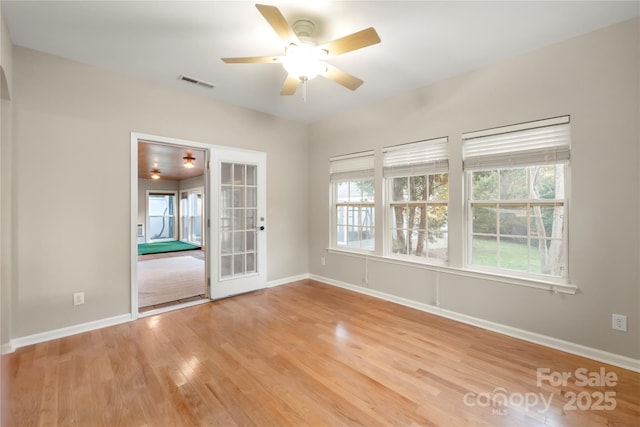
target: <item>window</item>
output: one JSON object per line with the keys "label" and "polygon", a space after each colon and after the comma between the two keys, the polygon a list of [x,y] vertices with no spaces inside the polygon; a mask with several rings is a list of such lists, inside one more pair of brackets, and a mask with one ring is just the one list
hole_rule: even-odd
{"label": "window", "polygon": [[467,134],[463,135],[463,153],[467,195],[468,230],[467,237],[467,264],[474,267],[526,275],[544,276],[563,279],[567,277],[567,196],[566,185],[570,152],[569,117],[562,117]]}
{"label": "window", "polygon": [[149,238],[148,242],[176,240],[175,226],[176,226],[175,216],[176,206],[176,192],[149,192],[147,198],[147,227]]}
{"label": "window", "polygon": [[375,208],[374,171],[374,155],[373,151],[360,153],[330,158],[330,171],[332,195],[332,229],[331,246],[338,248],[371,251],[375,250]]}
{"label": "window", "polygon": [[387,200],[387,237],[389,254],[425,259],[447,261],[448,257],[448,208],[449,190],[447,137],[438,139],[394,146],[383,149],[383,161]]}
{"label": "window", "polygon": [[181,191],[180,202],[181,232],[180,236],[181,240],[197,245],[202,245],[202,223],[203,209],[202,198],[203,192],[202,188]]}

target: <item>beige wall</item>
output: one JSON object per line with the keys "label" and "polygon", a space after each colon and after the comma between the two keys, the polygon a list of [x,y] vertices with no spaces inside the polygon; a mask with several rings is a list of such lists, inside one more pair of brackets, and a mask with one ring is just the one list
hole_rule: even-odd
{"label": "beige wall", "polygon": [[[267,171],[267,213],[270,226],[268,244],[268,260],[268,280],[276,280],[306,273],[308,269],[306,251],[307,245],[306,160],[308,156],[306,126],[214,101],[208,98],[111,73],[60,58],[17,47],[14,52],[14,132],[13,159],[15,178],[12,189],[17,203],[14,225],[17,237],[13,263],[16,279],[13,283],[12,339],[130,312],[130,143],[130,133],[135,132],[266,152],[269,160]],[[85,305],[72,307],[72,292],[85,291]]]}
{"label": "beige wall", "polygon": [[[635,19],[445,81],[340,115],[310,126],[310,203],[309,208],[310,238],[309,263],[310,273],[363,287],[364,265],[362,260],[327,252],[329,230],[328,159],[332,156],[375,148],[378,158],[384,146],[449,135],[451,200],[449,215],[451,266],[463,265],[463,210],[461,156],[461,133],[568,114],[571,118],[572,140],[570,222],[570,265],[572,282],[580,288],[576,295],[554,295],[546,291],[440,272],[441,306],[445,309],[633,358],[640,358],[640,265],[639,155],[640,69],[639,65],[640,21]],[[435,304],[434,285],[437,276],[433,272],[368,260],[369,288],[426,304]],[[611,313],[628,315],[629,333],[611,330]],[[327,266],[319,264],[324,255]]]}
{"label": "beige wall", "polygon": [[7,346],[10,340],[11,320],[11,277],[12,241],[11,212],[12,206],[11,202],[12,194],[11,188],[12,178],[12,155],[11,151],[12,139],[12,102],[13,48],[5,21],[0,9],[0,129],[0,346]]}

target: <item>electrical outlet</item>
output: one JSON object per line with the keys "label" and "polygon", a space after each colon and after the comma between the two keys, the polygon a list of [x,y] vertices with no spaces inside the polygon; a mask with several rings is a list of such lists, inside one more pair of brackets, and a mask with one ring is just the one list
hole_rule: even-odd
{"label": "electrical outlet", "polygon": [[620,331],[627,332],[627,317],[626,315],[616,314],[612,314],[612,329]]}
{"label": "electrical outlet", "polygon": [[321,257],[320,261],[322,266],[326,266],[326,261],[325,257]]}
{"label": "electrical outlet", "polygon": [[73,305],[76,306],[84,304],[84,292],[78,292],[73,294]]}

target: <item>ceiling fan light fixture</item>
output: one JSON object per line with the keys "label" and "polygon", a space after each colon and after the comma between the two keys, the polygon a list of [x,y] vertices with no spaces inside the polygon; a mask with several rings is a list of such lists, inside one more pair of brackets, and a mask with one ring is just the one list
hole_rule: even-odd
{"label": "ceiling fan light fixture", "polygon": [[151,172],[151,178],[155,180],[161,179],[160,178],[160,171],[157,169],[153,169],[149,172]]}
{"label": "ceiling fan light fixture", "polygon": [[184,163],[184,167],[190,169],[195,167],[194,162],[197,159],[190,154],[187,154],[187,156],[183,157]]}
{"label": "ceiling fan light fixture", "polygon": [[318,75],[326,72],[326,65],[322,61],[327,55],[327,51],[316,47],[313,44],[305,43],[298,44],[292,43],[286,47],[285,57],[283,61],[283,67],[288,73],[302,81],[310,80],[314,78]]}

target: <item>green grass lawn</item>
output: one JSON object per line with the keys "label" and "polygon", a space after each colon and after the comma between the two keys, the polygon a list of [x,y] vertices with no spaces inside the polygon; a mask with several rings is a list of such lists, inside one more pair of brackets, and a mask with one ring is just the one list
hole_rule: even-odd
{"label": "green grass lawn", "polygon": [[499,252],[497,240],[489,238],[480,238],[476,237],[473,241],[472,253],[473,255],[473,264],[485,266],[498,267],[518,271],[540,273],[540,261],[537,251],[531,251],[531,259],[529,259],[529,246],[525,243],[518,243],[505,241],[501,241]]}

